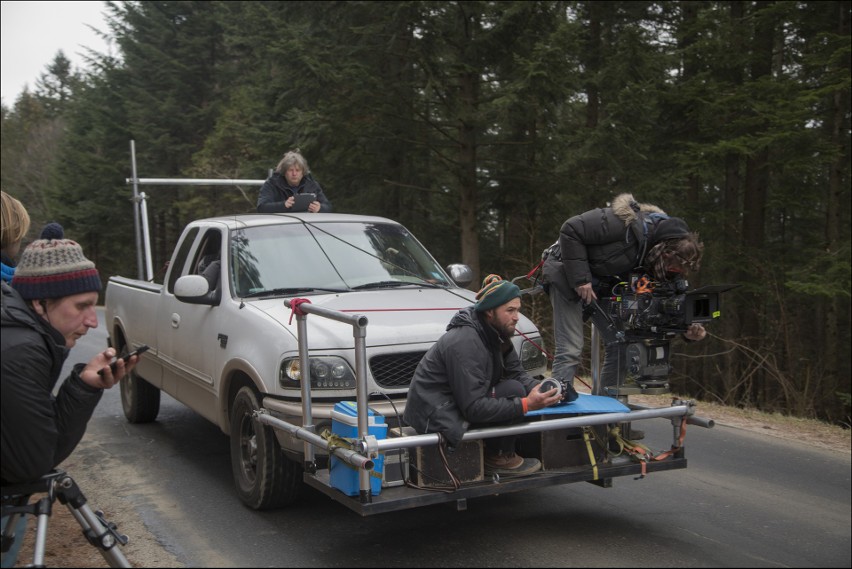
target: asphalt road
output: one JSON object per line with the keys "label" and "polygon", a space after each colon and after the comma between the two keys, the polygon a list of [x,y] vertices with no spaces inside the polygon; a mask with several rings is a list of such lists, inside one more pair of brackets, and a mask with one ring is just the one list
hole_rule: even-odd
{"label": "asphalt road", "polygon": [[[79,464],[99,469],[105,485],[132,507],[161,544],[187,566],[279,567],[555,567],[578,566],[619,567],[850,567],[852,535],[850,454],[811,448],[806,442],[785,441],[723,426],[708,430],[690,426],[685,445],[690,466],[685,470],[653,473],[644,479],[618,478],[611,489],[580,483],[470,500],[466,511],[457,512],[453,505],[439,505],[363,518],[311,488],[296,505],[279,511],[257,512],[243,507],[233,491],[227,438],[213,425],[165,395],[157,422],[145,425],[129,425],[122,416],[118,388],[106,393],[91,422],[84,456],[75,457]],[[105,330],[101,326],[81,340],[68,361],[81,361],[105,345]],[[649,442],[666,449],[672,431],[667,420],[643,421]]]}

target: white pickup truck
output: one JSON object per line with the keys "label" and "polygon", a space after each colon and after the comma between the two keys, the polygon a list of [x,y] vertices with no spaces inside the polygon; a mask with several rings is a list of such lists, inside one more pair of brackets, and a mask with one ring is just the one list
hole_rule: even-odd
{"label": "white pickup truck", "polygon": [[[239,497],[248,506],[259,509],[286,505],[296,498],[301,487],[305,444],[283,431],[261,426],[250,417],[259,408],[288,423],[302,425],[301,379],[296,320],[283,300],[306,297],[314,306],[365,315],[370,323],[365,345],[370,406],[389,418],[403,413],[407,389],[420,358],[443,333],[454,312],[474,302],[474,293],[462,287],[471,282],[469,268],[453,264],[446,272],[403,225],[385,218],[337,214],[246,215],[200,219],[186,226],[174,250],[163,284],[121,277],[110,277],[106,292],[106,320],[111,343],[120,353],[150,345],[132,374],[121,382],[122,406],[129,422],[151,422],[158,416],[161,389],[216,424],[230,438],[232,468]],[[355,343],[350,328],[324,318],[309,320],[312,414],[317,433],[330,423],[332,407],[339,401],[355,399]],[[524,367],[534,376],[544,374],[547,360],[535,344],[541,345],[540,333],[528,319],[521,317],[514,342]]]}

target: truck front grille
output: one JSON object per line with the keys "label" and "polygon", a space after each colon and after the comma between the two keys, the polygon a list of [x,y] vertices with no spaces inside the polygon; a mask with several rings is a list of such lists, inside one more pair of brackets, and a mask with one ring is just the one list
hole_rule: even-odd
{"label": "truck front grille", "polygon": [[395,388],[408,387],[413,377],[415,370],[425,351],[398,353],[386,355],[378,355],[371,358],[369,362],[371,372],[376,383],[380,386],[386,388]]}

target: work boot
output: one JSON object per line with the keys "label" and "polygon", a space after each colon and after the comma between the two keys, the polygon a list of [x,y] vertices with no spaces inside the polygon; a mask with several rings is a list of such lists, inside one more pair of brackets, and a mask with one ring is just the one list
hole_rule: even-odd
{"label": "work boot", "polygon": [[538,459],[530,458],[526,459],[515,453],[499,453],[495,455],[486,456],[484,460],[484,469],[486,475],[514,476],[525,476],[537,472],[541,469],[541,463]]}

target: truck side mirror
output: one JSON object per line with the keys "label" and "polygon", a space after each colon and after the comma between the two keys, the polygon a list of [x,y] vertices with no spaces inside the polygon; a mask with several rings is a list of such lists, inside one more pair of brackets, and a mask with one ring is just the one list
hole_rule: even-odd
{"label": "truck side mirror", "polygon": [[179,278],[175,283],[174,289],[175,297],[182,302],[190,304],[196,304],[218,306],[221,299],[221,294],[220,287],[210,290],[208,281],[204,276],[198,275],[186,275]]}
{"label": "truck side mirror", "polygon": [[471,268],[465,264],[451,264],[446,267],[446,269],[453,280],[457,285],[463,288],[467,287],[473,280],[473,274]]}

